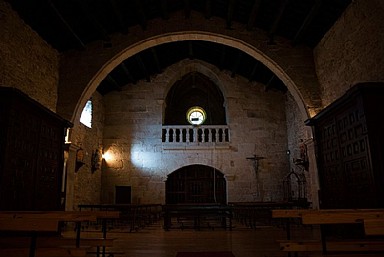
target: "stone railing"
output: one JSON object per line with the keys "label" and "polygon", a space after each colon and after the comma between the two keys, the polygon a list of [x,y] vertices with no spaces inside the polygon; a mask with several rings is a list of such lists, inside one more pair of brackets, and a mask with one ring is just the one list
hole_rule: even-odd
{"label": "stone railing", "polygon": [[208,144],[216,143],[219,144],[228,144],[230,141],[230,133],[229,129],[227,125],[204,125],[200,126],[182,125],[163,125],[162,128],[162,142],[175,145],[178,144],[188,143],[203,144],[207,143]]}

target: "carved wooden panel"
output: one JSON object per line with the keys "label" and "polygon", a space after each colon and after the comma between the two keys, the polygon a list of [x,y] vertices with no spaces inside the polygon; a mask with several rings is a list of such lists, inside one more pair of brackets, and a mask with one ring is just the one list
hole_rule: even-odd
{"label": "carved wooden panel", "polygon": [[[370,113],[374,110],[366,107],[374,104],[376,108],[384,106],[384,86],[372,85],[357,86],[351,89],[347,94],[325,109],[307,123],[315,127],[315,137],[317,144],[317,157],[321,195],[320,199],[322,208],[363,208],[384,207],[383,195],[381,189],[383,182],[383,159],[379,158],[372,158],[378,151],[382,152],[383,146],[383,138],[377,134],[380,131],[374,128],[378,125],[383,124],[372,117],[383,120],[384,117],[382,113],[378,112],[376,117]],[[372,147],[373,144],[380,145],[379,147]],[[382,98],[377,98],[378,93]],[[381,143],[377,144],[381,139]]]}
{"label": "carved wooden panel", "polygon": [[64,142],[65,128],[70,125],[69,123],[28,97],[26,95],[15,89],[0,87],[1,133],[0,150],[2,154],[0,161],[0,210],[57,210],[62,208],[60,196],[63,164]]}

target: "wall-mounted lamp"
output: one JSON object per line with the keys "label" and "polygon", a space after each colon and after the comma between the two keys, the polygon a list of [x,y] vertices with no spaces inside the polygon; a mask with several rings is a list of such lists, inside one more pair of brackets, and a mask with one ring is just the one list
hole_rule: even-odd
{"label": "wall-mounted lamp", "polygon": [[85,164],[84,161],[84,150],[81,148],[80,148],[76,151],[76,155],[75,172],[76,172]]}
{"label": "wall-mounted lamp", "polygon": [[101,168],[102,161],[103,157],[102,151],[99,147],[99,149],[97,149],[92,153],[91,166],[91,172],[93,173],[97,170]]}

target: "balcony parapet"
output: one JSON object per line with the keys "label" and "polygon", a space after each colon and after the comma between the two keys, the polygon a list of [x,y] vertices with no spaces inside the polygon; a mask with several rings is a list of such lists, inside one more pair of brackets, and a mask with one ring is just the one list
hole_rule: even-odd
{"label": "balcony parapet", "polygon": [[163,146],[167,146],[167,148],[184,149],[199,148],[203,147],[214,148],[219,148],[223,147],[226,148],[229,146],[230,138],[230,131],[228,125],[203,125],[199,126],[185,125],[162,125],[162,138]]}

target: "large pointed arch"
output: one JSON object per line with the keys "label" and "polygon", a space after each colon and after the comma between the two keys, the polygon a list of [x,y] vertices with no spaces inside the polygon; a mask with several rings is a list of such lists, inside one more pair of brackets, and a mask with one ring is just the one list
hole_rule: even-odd
{"label": "large pointed arch", "polygon": [[[60,91],[58,105],[58,112],[65,117],[70,118],[76,124],[85,103],[95,91],[102,80],[118,65],[126,59],[144,50],[154,46],[169,42],[185,40],[200,40],[213,42],[234,47],[246,53],[261,62],[273,72],[285,84],[297,103],[304,119],[313,116],[320,107],[320,94],[316,94],[319,90],[315,76],[310,75],[315,71],[308,72],[308,66],[313,60],[308,60],[308,55],[307,50],[303,50],[303,58],[286,58],[282,60],[280,55],[276,55],[272,50],[264,51],[260,50],[249,42],[229,36],[200,31],[182,31],[153,36],[137,42],[130,45],[111,56],[103,62],[99,68],[95,67],[94,73],[91,72],[89,66],[87,71],[91,73],[85,74],[82,78],[76,77],[76,73],[63,76],[65,78],[60,84]],[[88,56],[83,58],[76,57],[77,63],[70,62],[73,65],[85,65],[88,57],[90,62],[92,57]],[[297,54],[298,50],[293,50],[287,47],[287,55],[290,52]],[[302,76],[306,75],[305,79],[300,78],[300,71]],[[303,64],[303,59],[309,62]],[[296,62],[300,59],[300,64]],[[313,77],[311,82],[309,77]]]}

